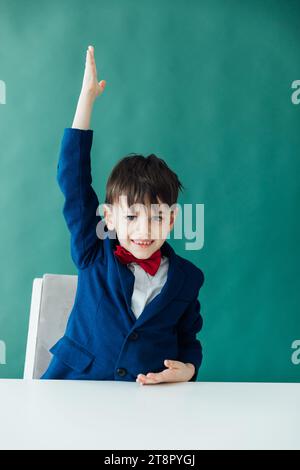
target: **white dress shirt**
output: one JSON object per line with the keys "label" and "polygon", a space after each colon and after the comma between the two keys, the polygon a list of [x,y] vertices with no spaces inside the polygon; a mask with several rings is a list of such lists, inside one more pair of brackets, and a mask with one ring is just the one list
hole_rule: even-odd
{"label": "white dress shirt", "polygon": [[153,276],[146,272],[140,265],[135,262],[127,263],[128,268],[132,271],[135,277],[134,287],[131,302],[131,307],[137,319],[142,312],[144,308],[154,297],[160,293],[167,279],[167,276],[169,264],[169,260],[167,256],[162,256],[160,265],[155,275]]}

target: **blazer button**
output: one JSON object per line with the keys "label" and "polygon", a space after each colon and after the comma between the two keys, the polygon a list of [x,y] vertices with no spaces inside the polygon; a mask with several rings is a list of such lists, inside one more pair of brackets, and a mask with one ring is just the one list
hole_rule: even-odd
{"label": "blazer button", "polygon": [[127,370],[124,368],[118,368],[117,370],[117,374],[122,377],[126,375],[127,374]]}
{"label": "blazer button", "polygon": [[139,334],[135,331],[133,331],[130,336],[130,339],[135,340],[139,337]]}

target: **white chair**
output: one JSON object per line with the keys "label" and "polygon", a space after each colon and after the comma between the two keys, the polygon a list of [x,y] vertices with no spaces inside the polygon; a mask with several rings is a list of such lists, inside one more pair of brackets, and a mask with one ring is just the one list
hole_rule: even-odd
{"label": "white chair", "polygon": [[77,286],[77,275],[44,274],[42,278],[35,278],[33,282],[27,343],[23,379],[39,379],[46,370],[53,355],[48,351],[64,334],[68,318],[74,303]]}

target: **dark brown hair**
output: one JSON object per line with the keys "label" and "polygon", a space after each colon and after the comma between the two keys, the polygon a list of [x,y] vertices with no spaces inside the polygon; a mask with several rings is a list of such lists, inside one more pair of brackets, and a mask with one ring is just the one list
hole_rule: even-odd
{"label": "dark brown hair", "polygon": [[179,190],[184,188],[177,176],[167,165],[165,161],[153,154],[146,157],[140,154],[130,153],[116,163],[108,179],[106,186],[106,196],[105,203],[109,204],[113,204],[118,201],[121,194],[127,195],[127,205],[131,206],[136,203],[149,204],[158,204],[157,196],[163,202],[171,206],[177,202]]}

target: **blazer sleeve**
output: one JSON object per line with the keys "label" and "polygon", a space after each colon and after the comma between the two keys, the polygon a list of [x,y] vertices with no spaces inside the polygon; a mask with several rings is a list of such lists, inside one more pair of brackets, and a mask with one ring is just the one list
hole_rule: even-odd
{"label": "blazer sleeve", "polygon": [[[200,313],[201,305],[198,296],[193,300],[180,318],[177,325],[178,341],[179,352],[178,359],[179,361],[187,363],[188,362],[194,364],[195,368],[195,372],[193,376],[189,381],[196,381],[199,369],[202,362],[202,346],[200,342],[197,338],[197,333],[199,333],[203,325],[203,319]],[[202,275],[202,284],[204,278]]]}
{"label": "blazer sleeve", "polygon": [[96,229],[97,225],[102,218],[96,213],[99,203],[97,196],[92,186],[91,165],[90,155],[93,137],[93,131],[73,128],[65,128],[62,140],[57,168],[57,181],[65,199],[63,209],[63,214],[67,225],[71,235],[71,256],[77,268],[83,269],[89,265],[99,255],[101,256],[103,249],[103,241],[97,235]]}

